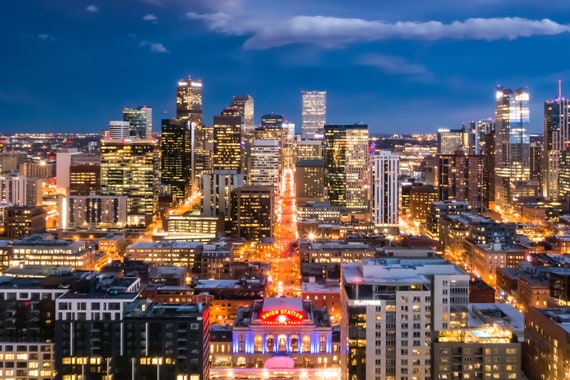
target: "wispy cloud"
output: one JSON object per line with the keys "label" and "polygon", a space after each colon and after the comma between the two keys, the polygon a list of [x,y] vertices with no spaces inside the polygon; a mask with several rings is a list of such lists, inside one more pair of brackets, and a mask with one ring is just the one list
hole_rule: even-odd
{"label": "wispy cloud", "polygon": [[297,43],[307,43],[332,48],[362,41],[372,41],[392,39],[414,39],[421,40],[462,39],[485,40],[514,39],[542,35],[554,35],[570,32],[570,25],[560,24],[549,19],[535,20],[515,17],[495,18],[472,18],[447,24],[437,21],[418,22],[412,21],[400,21],[391,23],[377,20],[370,21],[358,18],[345,18],[321,16],[295,16],[275,23],[246,16],[236,17],[224,12],[201,14],[189,12],[185,16],[191,20],[202,20],[210,30],[230,35],[243,35],[250,36],[244,44],[244,49],[265,49]]}
{"label": "wispy cloud", "polygon": [[357,61],[357,63],[363,66],[368,66],[376,68],[388,74],[413,75],[431,75],[425,66],[408,62],[407,60],[401,57],[379,54],[368,54],[360,57]]}
{"label": "wispy cloud", "polygon": [[93,4],[91,4],[85,8],[87,12],[96,13],[98,13],[100,8]]}
{"label": "wispy cloud", "polygon": [[47,33],[37,34],[37,39],[47,41],[53,41],[57,39],[57,37],[51,34]]}
{"label": "wispy cloud", "polygon": [[139,44],[140,47],[148,47],[152,53],[170,53],[170,51],[161,43],[152,42],[146,41],[141,41]]}
{"label": "wispy cloud", "polygon": [[158,21],[158,17],[156,15],[152,14],[146,14],[143,18],[144,21],[147,21],[153,23],[157,23]]}

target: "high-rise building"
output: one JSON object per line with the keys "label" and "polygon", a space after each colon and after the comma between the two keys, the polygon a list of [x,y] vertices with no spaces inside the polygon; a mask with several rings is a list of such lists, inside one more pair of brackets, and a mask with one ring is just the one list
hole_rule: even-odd
{"label": "high-rise building", "polygon": [[236,170],[239,174],[245,169],[244,165],[245,163],[241,148],[243,139],[243,118],[238,109],[234,107],[230,107],[221,112],[219,116],[214,116],[214,123],[213,130],[214,134],[213,159],[213,170]]}
{"label": "high-rise building", "polygon": [[69,195],[73,195],[77,196],[81,195],[85,196],[93,192],[99,193],[100,189],[100,170],[101,158],[99,154],[83,153],[79,153],[71,156],[69,171]]}
{"label": "high-rise building", "polygon": [[191,154],[190,158],[191,178],[190,182],[191,186],[191,192],[194,193],[198,191],[201,176],[210,170],[209,165],[210,153],[206,148],[208,136],[208,132],[203,123],[202,98],[202,80],[193,80],[190,75],[187,79],[178,80],[177,95],[176,118],[187,123],[190,134],[190,150]]}
{"label": "high-rise building", "polygon": [[201,190],[202,196],[201,211],[201,215],[208,217],[213,217],[217,216],[223,220],[224,224],[223,229],[228,235],[231,231],[232,205],[231,198],[231,194],[234,189],[244,186],[247,181],[246,175],[238,173],[234,170],[214,170],[213,174],[203,174],[201,181]]}
{"label": "high-rise building", "polygon": [[281,149],[280,142],[276,140],[259,140],[255,139],[253,143],[251,150],[249,177],[249,183],[254,186],[272,186],[276,190],[278,189],[280,174],[280,155]]}
{"label": "high-rise building", "polygon": [[129,122],[130,126],[130,138],[147,139],[152,139],[152,108],[145,106],[140,106],[135,108],[129,108],[127,107],[123,108],[123,121]]}
{"label": "high-rise building", "polygon": [[302,160],[315,160],[324,159],[324,148],[322,140],[301,140],[297,139],[295,146],[295,162],[298,162]]}
{"label": "high-rise building", "polygon": [[64,230],[69,229],[97,229],[124,228],[127,221],[127,198],[124,196],[102,196],[92,193],[88,195],[71,195],[68,197],[61,197],[59,200],[59,228]]}
{"label": "high-rise building", "polygon": [[326,91],[302,91],[302,138],[307,139],[322,139],[324,135],[324,126],[326,122]]}
{"label": "high-rise building", "polygon": [[397,227],[399,223],[399,191],[398,174],[399,156],[389,151],[381,151],[374,156],[374,187],[373,185],[374,197],[373,207],[374,215],[374,222],[377,227]]}
{"label": "high-rise building", "polygon": [[26,206],[13,206],[4,208],[4,236],[12,239],[16,239],[20,237],[33,234],[42,233],[46,231],[46,213],[42,207]]}
{"label": "high-rise building", "polygon": [[237,237],[242,237],[248,240],[256,241],[265,237],[273,237],[274,197],[273,188],[266,186],[243,186],[236,189],[232,192],[232,205],[233,235]]}
{"label": "high-rise building", "polygon": [[190,75],[187,80],[180,80],[178,81],[176,105],[176,118],[186,120],[200,126],[203,124],[202,108],[202,80],[192,80]]}
{"label": "high-rise building", "polygon": [[105,138],[109,138],[115,140],[122,140],[131,138],[130,133],[130,123],[127,121],[109,121],[109,128],[106,134]]}
{"label": "high-rise building", "polygon": [[304,205],[308,202],[322,202],[325,200],[324,171],[324,163],[322,159],[318,160],[301,160],[296,164],[295,177],[295,191],[296,201],[298,205]]}
{"label": "high-rise building", "polygon": [[499,85],[497,88],[496,99],[495,149],[495,202],[500,205],[508,204],[512,200],[511,185],[516,182],[523,182],[530,180],[530,170],[529,166],[530,160],[530,140],[527,131],[529,127],[529,93],[527,89],[518,89],[514,91]]}
{"label": "high-rise building", "polygon": [[102,138],[101,143],[101,195],[122,195],[127,196],[128,226],[145,226],[151,222],[156,204],[158,179],[156,175],[157,157],[156,143],[151,140],[116,140]]}
{"label": "high-rise building", "polygon": [[419,380],[430,379],[432,340],[433,331],[462,328],[467,327],[469,296],[469,275],[460,268],[441,259],[424,257],[411,259],[397,258],[365,259],[360,263],[345,263],[342,268],[341,307],[341,346],[346,347],[341,354],[342,379],[391,379],[414,378]]}
{"label": "high-rise building", "polygon": [[191,182],[192,178],[191,171],[191,132],[187,122],[183,120],[175,119],[162,119],[160,146],[161,146],[161,181],[162,185],[170,186],[170,193],[176,197],[176,202],[181,203],[185,201],[191,194]]}
{"label": "high-rise building", "polygon": [[368,126],[364,124],[355,124],[353,125],[325,125],[325,175],[328,197],[332,205],[354,210],[369,210],[370,186],[368,140]]}
{"label": "high-rise building", "polygon": [[243,123],[246,127],[250,127],[255,125],[254,120],[254,100],[250,95],[243,96],[234,96],[232,102],[230,103],[230,107],[236,107],[239,113],[243,118]]}
{"label": "high-rise building", "polygon": [[570,100],[562,96],[560,86],[559,87],[559,93],[557,98],[553,100],[547,100],[544,104],[544,144],[543,163],[542,167],[543,173],[542,177],[543,181],[543,196],[550,200],[557,200],[566,196],[559,187],[561,158],[563,152],[568,150],[570,143]]}
{"label": "high-rise building", "polygon": [[454,154],[456,150],[468,151],[469,147],[469,134],[466,130],[464,125],[461,129],[439,129],[437,133],[437,153],[444,154]]}
{"label": "high-rise building", "polygon": [[462,151],[455,151],[454,153],[448,154],[439,154],[436,156],[437,164],[437,185],[440,201],[453,200],[467,202],[474,211],[482,211],[484,207],[483,200],[483,191],[481,184],[483,181],[483,160],[481,155],[470,155],[466,154]]}

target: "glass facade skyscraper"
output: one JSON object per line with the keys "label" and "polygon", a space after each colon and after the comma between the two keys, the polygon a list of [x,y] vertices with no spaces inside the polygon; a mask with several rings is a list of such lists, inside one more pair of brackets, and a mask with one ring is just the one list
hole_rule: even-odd
{"label": "glass facade skyscraper", "polygon": [[314,139],[312,138],[322,139],[324,134],[324,126],[326,122],[326,91],[302,91],[302,138],[305,139]]}
{"label": "glass facade skyscraper", "polygon": [[530,140],[527,131],[529,127],[529,93],[527,89],[518,89],[514,91],[498,85],[496,95],[495,154],[495,201],[499,204],[506,204],[512,200],[511,185],[514,182],[528,181],[530,177]]}

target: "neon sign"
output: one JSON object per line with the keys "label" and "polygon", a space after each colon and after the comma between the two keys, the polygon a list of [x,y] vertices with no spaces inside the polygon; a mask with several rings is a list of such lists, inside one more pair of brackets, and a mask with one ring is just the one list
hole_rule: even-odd
{"label": "neon sign", "polygon": [[263,312],[260,317],[264,324],[269,325],[300,325],[305,318],[305,314],[301,312],[295,310],[287,309],[275,309]]}

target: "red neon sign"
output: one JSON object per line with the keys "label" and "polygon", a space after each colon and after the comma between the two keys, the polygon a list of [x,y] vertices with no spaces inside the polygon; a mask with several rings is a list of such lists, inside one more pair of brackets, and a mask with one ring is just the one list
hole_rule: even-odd
{"label": "red neon sign", "polygon": [[301,312],[295,310],[287,309],[275,309],[263,312],[260,317],[264,324],[269,325],[300,325],[305,318],[305,314]]}

